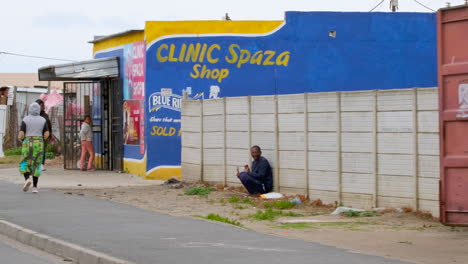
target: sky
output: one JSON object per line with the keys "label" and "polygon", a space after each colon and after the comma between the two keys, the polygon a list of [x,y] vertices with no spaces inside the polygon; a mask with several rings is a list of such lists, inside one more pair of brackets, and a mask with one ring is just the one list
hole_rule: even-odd
{"label": "sky", "polygon": [[[7,55],[2,52],[57,58],[77,61],[82,60],[92,59],[92,44],[87,43],[96,35],[108,35],[132,29],[143,29],[145,21],[200,20],[220,20],[227,11],[232,20],[283,20],[285,11],[332,11],[355,12],[368,12],[382,0],[173,0],[169,1],[153,0],[82,0],[78,1],[56,0],[0,0],[0,9],[2,13],[2,21],[0,25],[0,72],[37,72],[37,68],[55,64],[66,63],[65,61],[37,59]],[[419,4],[414,0],[399,0],[399,12],[433,12]],[[434,10],[445,7],[447,2],[451,2],[452,6],[463,4],[466,0],[416,0],[421,3]],[[386,0],[372,12],[389,12],[389,0]]]}

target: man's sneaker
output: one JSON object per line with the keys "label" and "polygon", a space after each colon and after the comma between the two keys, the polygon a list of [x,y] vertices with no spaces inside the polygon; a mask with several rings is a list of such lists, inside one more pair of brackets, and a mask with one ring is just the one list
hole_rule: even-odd
{"label": "man's sneaker", "polygon": [[88,169],[86,170],[92,172],[96,170],[93,168],[89,168],[91,169]]}
{"label": "man's sneaker", "polygon": [[32,188],[32,193],[38,193],[38,189],[35,187]]}
{"label": "man's sneaker", "polygon": [[29,178],[25,183],[22,190],[25,192],[27,192],[29,189],[32,183],[31,179]]}

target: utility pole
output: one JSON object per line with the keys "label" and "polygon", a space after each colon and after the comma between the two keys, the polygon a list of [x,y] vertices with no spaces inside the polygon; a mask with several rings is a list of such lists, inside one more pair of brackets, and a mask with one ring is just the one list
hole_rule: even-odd
{"label": "utility pole", "polygon": [[390,0],[390,9],[392,12],[396,12],[398,9],[398,0]]}

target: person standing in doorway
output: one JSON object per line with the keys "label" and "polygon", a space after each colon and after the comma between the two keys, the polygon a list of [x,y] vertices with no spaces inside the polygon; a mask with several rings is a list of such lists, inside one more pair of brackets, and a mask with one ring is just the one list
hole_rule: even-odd
{"label": "person standing in doorway", "polygon": [[[80,131],[81,147],[81,155],[80,166],[82,171],[88,170],[89,171],[94,171],[93,166],[92,168],[95,155],[93,147],[93,133],[91,125],[92,123],[91,117],[88,115],[86,115]],[[86,170],[85,167],[86,153],[89,153],[89,159],[88,164]]]}
{"label": "person standing in doorway", "polygon": [[[52,138],[52,125],[50,119],[48,115],[45,111],[45,104],[43,100],[37,98],[36,103],[38,103],[40,107],[40,116],[44,118],[46,121],[49,130],[50,136],[49,134],[49,139]],[[48,140],[44,140],[44,147],[42,165],[42,171],[46,171],[45,165],[46,157],[46,149]]]}
{"label": "person standing in doorway", "polygon": [[[45,118],[40,116],[40,106],[36,103],[32,103],[29,107],[28,115],[23,119],[18,137],[22,142],[22,159],[19,165],[20,173],[24,174],[25,182],[23,189],[24,193],[28,191],[32,182],[33,186],[32,192],[37,194],[38,190],[37,188],[39,177],[42,172],[42,163],[44,156],[44,140],[49,137],[49,129]],[[33,180],[31,182],[31,175]]]}

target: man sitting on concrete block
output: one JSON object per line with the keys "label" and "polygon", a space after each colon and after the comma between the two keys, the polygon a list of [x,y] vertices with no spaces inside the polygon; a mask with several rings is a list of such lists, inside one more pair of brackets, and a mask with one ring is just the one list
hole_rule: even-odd
{"label": "man sitting on concrete block", "polygon": [[261,156],[262,152],[260,147],[255,145],[250,148],[252,159],[253,157],[252,169],[250,169],[249,165],[244,165],[244,172],[239,172],[239,168],[237,171],[237,176],[241,182],[250,194],[262,194],[267,193],[272,191],[273,185],[272,170],[270,165],[267,159]]}

